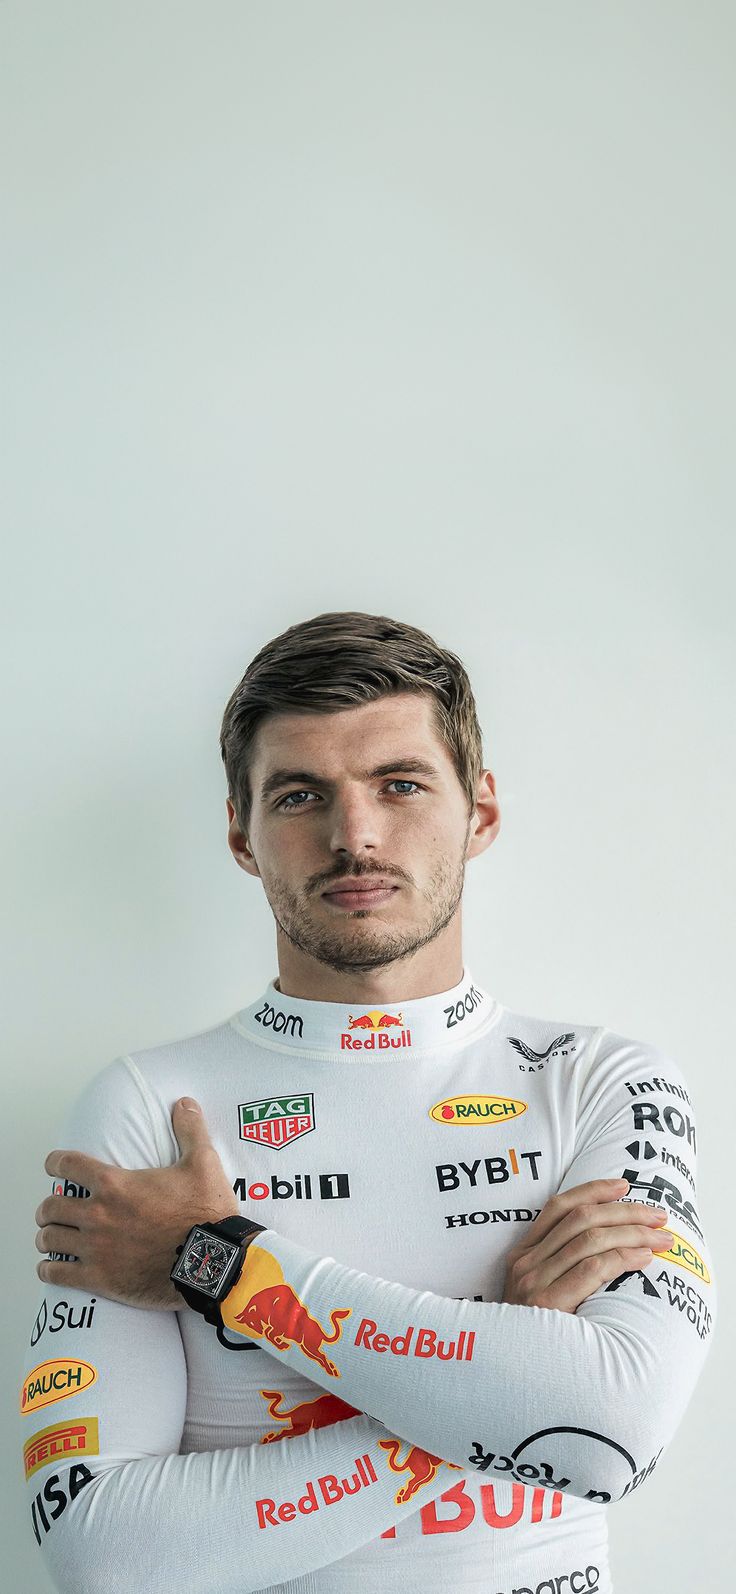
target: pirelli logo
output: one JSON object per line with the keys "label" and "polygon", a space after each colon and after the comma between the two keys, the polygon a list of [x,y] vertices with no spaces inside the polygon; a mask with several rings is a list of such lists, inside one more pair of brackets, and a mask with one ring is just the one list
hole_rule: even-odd
{"label": "pirelli logo", "polygon": [[73,1422],[54,1424],[35,1433],[24,1445],[23,1454],[26,1481],[44,1466],[52,1462],[59,1463],[69,1458],[99,1454],[98,1418],[94,1417],[77,1419]]}

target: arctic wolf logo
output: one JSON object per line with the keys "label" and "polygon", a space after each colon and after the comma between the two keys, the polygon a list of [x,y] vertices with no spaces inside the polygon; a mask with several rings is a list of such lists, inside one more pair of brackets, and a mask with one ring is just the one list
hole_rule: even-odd
{"label": "arctic wolf logo", "polygon": [[509,1036],[507,1038],[514,1049],[530,1061],[538,1062],[546,1059],[575,1039],[575,1032],[565,1032],[552,1041],[546,1051],[538,1052],[531,1048],[520,1038]]}

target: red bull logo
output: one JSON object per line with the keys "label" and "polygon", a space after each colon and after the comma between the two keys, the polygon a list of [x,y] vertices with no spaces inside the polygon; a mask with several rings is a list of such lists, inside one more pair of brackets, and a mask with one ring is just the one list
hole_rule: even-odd
{"label": "red bull logo", "polygon": [[390,1468],[395,1474],[409,1473],[407,1481],[398,1488],[395,1498],[396,1505],[409,1502],[420,1489],[433,1481],[441,1466],[445,1465],[456,1470],[462,1470],[455,1464],[444,1462],[442,1458],[435,1456],[416,1446],[409,1446],[406,1458],[401,1463],[398,1459],[403,1441],[396,1439],[378,1441],[380,1448],[387,1452],[387,1460]]}
{"label": "red bull logo", "polygon": [[307,1358],[315,1362],[331,1377],[340,1377],[339,1370],[325,1354],[323,1346],[335,1344],[341,1336],[344,1322],[351,1314],[352,1308],[333,1309],[331,1313],[331,1332],[327,1331],[310,1312],[284,1276],[278,1260],[268,1251],[254,1242],[250,1248],[246,1267],[237,1284],[221,1304],[221,1313],[224,1325],[245,1336],[256,1339],[261,1338],[278,1351],[286,1351],[290,1345],[297,1346]]}
{"label": "red bull logo", "polygon": [[277,1503],[274,1499],[262,1498],[255,1501],[259,1529],[271,1525],[275,1526],[295,1520],[298,1514],[309,1514],[338,1502],[347,1495],[353,1495],[379,1480],[369,1453],[364,1453],[355,1460],[355,1470],[350,1477],[339,1478],[334,1474],[325,1474],[307,1482],[304,1494],[295,1501],[288,1500]]}
{"label": "red bull logo", "polygon": [[377,1332],[377,1322],[363,1317],[359,1325],[354,1342],[356,1346],[366,1348],[381,1354],[388,1352],[394,1355],[407,1356],[411,1354],[419,1358],[437,1358],[444,1361],[455,1359],[459,1361],[472,1361],[476,1331],[461,1330],[457,1339],[440,1340],[432,1328],[409,1325],[404,1333],[391,1338],[387,1333]]}
{"label": "red bull logo", "polygon": [[261,1395],[267,1402],[269,1414],[276,1420],[284,1425],[281,1429],[267,1432],[259,1442],[264,1444],[303,1434],[311,1430],[338,1423],[360,1413],[335,1395],[326,1393],[311,1400],[304,1401],[286,1409],[278,1409],[285,1398],[283,1392],[260,1390]]}
{"label": "red bull logo", "polygon": [[[341,1033],[341,1049],[354,1050],[388,1050],[394,1048],[411,1047],[411,1031],[404,1028],[403,1015],[383,1012],[382,1010],[372,1010],[358,1017],[348,1016],[349,1031]],[[359,1036],[354,1031],[362,1031]]]}

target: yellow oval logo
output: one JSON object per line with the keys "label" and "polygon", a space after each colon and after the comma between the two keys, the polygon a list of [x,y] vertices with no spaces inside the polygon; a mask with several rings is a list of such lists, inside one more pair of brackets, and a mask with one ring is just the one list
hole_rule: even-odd
{"label": "yellow oval logo", "polygon": [[447,1098],[432,1106],[428,1115],[438,1123],[465,1126],[490,1125],[504,1123],[521,1115],[528,1108],[525,1102],[504,1096],[464,1094]]}
{"label": "yellow oval logo", "polygon": [[672,1244],[667,1251],[656,1250],[654,1254],[661,1259],[671,1262],[688,1270],[706,1284],[711,1284],[711,1276],[706,1264],[694,1247],[680,1236],[675,1235]]}
{"label": "yellow oval logo", "polygon": [[86,1389],[97,1380],[97,1370],[86,1362],[72,1359],[57,1359],[47,1361],[33,1369],[22,1385],[20,1400],[21,1413],[26,1414]]}

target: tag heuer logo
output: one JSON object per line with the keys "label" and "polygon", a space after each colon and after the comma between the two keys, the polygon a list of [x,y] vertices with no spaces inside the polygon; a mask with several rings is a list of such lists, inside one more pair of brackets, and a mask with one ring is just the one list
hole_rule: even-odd
{"label": "tag heuer logo", "polygon": [[277,1098],[268,1098],[239,1105],[240,1138],[265,1144],[274,1149],[279,1149],[312,1131],[315,1125],[313,1093],[296,1096]]}

